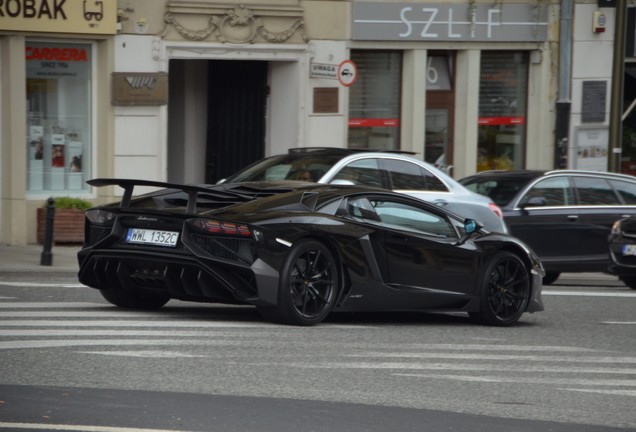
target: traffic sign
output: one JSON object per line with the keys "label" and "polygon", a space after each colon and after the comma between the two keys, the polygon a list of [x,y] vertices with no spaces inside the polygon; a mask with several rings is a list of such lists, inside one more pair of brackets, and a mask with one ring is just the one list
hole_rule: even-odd
{"label": "traffic sign", "polygon": [[356,66],[354,62],[350,60],[344,60],[338,67],[338,79],[342,85],[346,86],[350,86],[354,84],[357,78],[357,70]]}

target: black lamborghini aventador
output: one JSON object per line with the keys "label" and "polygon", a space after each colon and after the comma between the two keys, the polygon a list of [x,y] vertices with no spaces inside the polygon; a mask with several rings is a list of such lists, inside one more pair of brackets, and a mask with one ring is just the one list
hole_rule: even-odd
{"label": "black lamborghini aventador", "polygon": [[[472,219],[463,219],[436,206],[405,195],[375,188],[294,183],[251,183],[208,186],[181,185],[140,180],[96,179],[88,182],[95,187],[118,185],[124,189],[121,202],[96,207],[86,212],[85,245],[78,253],[80,282],[98,289],[106,300],[122,308],[158,309],[171,299],[190,301],[255,305],[264,318],[276,322],[300,325],[313,325],[321,322],[333,311],[379,311],[430,310],[463,311],[485,324],[508,325],[516,322],[523,313],[543,310],[541,298],[542,267],[537,257],[523,242],[504,234],[487,232]],[[140,186],[162,188],[155,192],[134,196],[134,188]]]}

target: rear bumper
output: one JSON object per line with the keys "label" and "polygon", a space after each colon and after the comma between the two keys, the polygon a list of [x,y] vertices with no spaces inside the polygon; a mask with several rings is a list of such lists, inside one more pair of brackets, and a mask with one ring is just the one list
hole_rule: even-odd
{"label": "rear bumper", "polygon": [[88,286],[102,290],[118,289],[142,292],[150,292],[181,300],[218,303],[265,305],[275,305],[277,298],[278,272],[259,258],[250,266],[211,260],[189,255],[178,255],[156,252],[144,252],[124,250],[84,250],[78,252],[80,267],[78,275],[80,282]]}

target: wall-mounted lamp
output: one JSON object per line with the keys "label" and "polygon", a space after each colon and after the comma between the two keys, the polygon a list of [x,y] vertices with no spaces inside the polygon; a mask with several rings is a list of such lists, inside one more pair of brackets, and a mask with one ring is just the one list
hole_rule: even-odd
{"label": "wall-mounted lamp", "polygon": [[592,28],[594,33],[600,33],[605,32],[607,22],[607,18],[604,12],[599,11],[595,11],[593,14],[593,23]]}

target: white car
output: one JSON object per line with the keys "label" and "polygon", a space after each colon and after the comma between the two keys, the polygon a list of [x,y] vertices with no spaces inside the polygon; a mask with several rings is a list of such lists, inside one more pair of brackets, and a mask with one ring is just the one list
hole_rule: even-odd
{"label": "white car", "polygon": [[442,171],[427,163],[410,156],[405,152],[368,150],[320,147],[290,149],[287,154],[276,155],[261,160],[237,172],[219,183],[239,183],[255,181],[267,181],[290,180],[331,184],[351,184],[373,186],[407,194],[443,207],[460,216],[477,220],[489,231],[508,233],[500,208],[490,198],[470,191]]}

